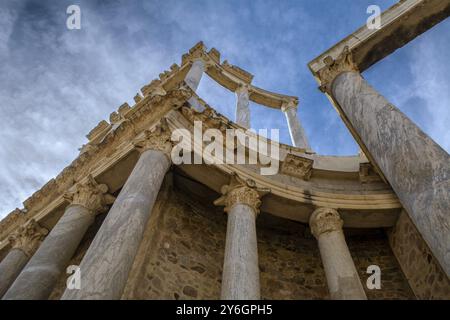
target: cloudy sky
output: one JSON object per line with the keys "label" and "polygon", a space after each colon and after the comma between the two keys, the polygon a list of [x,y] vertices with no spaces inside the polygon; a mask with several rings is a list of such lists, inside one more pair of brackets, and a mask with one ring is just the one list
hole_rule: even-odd
{"label": "cloudy sky", "polygon": [[[320,154],[335,155],[357,154],[358,148],[326,98],[317,89],[317,84],[306,67],[309,61],[366,22],[368,15],[365,9],[374,3],[385,10],[397,1],[391,0],[358,0],[232,1],[226,0],[130,1],[0,0],[0,105],[3,121],[0,130],[0,217],[7,214],[51,178],[55,176],[77,156],[79,147],[86,142],[85,136],[100,120],[109,118],[109,114],[125,101],[130,103],[138,90],[175,62],[180,63],[181,55],[201,39],[206,46],[218,48],[224,59],[254,74],[254,84],[271,91],[298,96],[300,100],[299,116],[314,150]],[[365,72],[366,79],[411,118],[446,150],[450,151],[450,65],[447,60],[450,49],[450,18]],[[234,95],[204,76],[198,92],[209,104],[232,119],[234,114]],[[290,143],[283,115],[278,111],[252,104],[252,127],[257,128],[279,128],[282,142]],[[72,3],[81,7],[81,30],[67,30],[66,25],[66,9]]]}

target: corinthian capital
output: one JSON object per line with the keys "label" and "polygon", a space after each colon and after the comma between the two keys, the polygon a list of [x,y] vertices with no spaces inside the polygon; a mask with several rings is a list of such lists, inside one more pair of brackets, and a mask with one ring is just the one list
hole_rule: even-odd
{"label": "corinthian capital", "polygon": [[342,230],[343,225],[343,221],[340,217],[339,213],[335,209],[327,208],[320,208],[315,210],[311,216],[309,222],[312,234],[318,239],[321,234],[329,232]]}
{"label": "corinthian capital", "polygon": [[107,193],[109,187],[105,184],[98,184],[93,177],[89,174],[87,182],[77,184],[74,190],[66,193],[63,197],[73,205],[80,205],[90,210],[95,214],[103,212],[107,209],[108,205],[112,204],[114,202],[115,198],[111,195]]}
{"label": "corinthian capital", "polygon": [[12,249],[18,249],[22,251],[29,257],[31,257],[37,249],[42,241],[48,233],[48,230],[42,227],[33,219],[27,223],[19,227],[8,239]]}
{"label": "corinthian capital", "polygon": [[259,208],[261,204],[261,197],[270,191],[269,189],[257,188],[255,182],[250,179],[245,180],[239,177],[234,173],[230,180],[230,184],[223,186],[221,190],[222,196],[213,203],[216,205],[221,206],[225,206],[224,211],[229,212],[234,205],[239,204],[244,204],[250,206],[255,212],[257,215],[259,212]]}
{"label": "corinthian capital", "polygon": [[323,61],[324,61],[325,65],[318,73],[321,82],[320,91],[331,93],[331,87],[332,83],[337,76],[344,72],[359,72],[357,65],[354,63],[353,59],[352,54],[348,47],[346,46],[338,57],[334,59],[330,56],[325,57]]}
{"label": "corinthian capital", "polygon": [[171,132],[168,126],[166,119],[162,119],[158,125],[152,130],[145,130],[142,136],[139,137],[133,142],[136,149],[142,153],[143,152],[149,150],[156,150],[161,151],[168,155],[170,154],[172,147],[171,136]]}

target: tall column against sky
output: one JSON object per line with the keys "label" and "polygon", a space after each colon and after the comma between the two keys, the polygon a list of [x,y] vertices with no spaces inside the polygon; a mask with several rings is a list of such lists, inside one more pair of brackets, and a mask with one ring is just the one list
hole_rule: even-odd
{"label": "tall column against sky", "polygon": [[18,228],[9,238],[11,248],[6,257],[0,262],[0,298],[2,297],[20,273],[23,268],[37,249],[45,237],[48,233],[47,229],[43,228],[34,220],[30,220],[27,224]]}
{"label": "tall column against sky", "polygon": [[81,290],[66,290],[61,299],[101,300],[106,299],[120,299],[122,294],[144,232],[145,227],[150,216],[165,175],[171,165],[170,154],[171,149],[170,130],[163,120],[153,131],[145,131],[143,137],[139,137],[135,144],[136,148],[141,152],[139,159],[84,257],[80,265],[81,281]]}
{"label": "tall column against sky", "polygon": [[235,92],[236,96],[236,113],[235,115],[236,123],[241,126],[245,128],[250,128],[250,120],[249,99],[249,95],[248,86],[246,85],[242,85],[237,88]]}
{"label": "tall column against sky", "polygon": [[353,61],[351,52],[346,47],[336,60],[328,56],[324,59],[325,67],[318,72],[322,90],[328,93],[335,102],[341,116],[357,139],[368,150],[368,155],[376,164],[390,184],[419,231],[447,274],[450,275],[450,155],[435,142],[405,115],[372,87],[367,82],[361,75]]}
{"label": "tall column against sky", "polygon": [[57,281],[71,259],[88,228],[93,223],[96,214],[105,210],[107,206],[113,199],[107,192],[108,188],[105,184],[97,184],[90,175],[87,182],[76,185],[75,191],[67,194],[66,197],[70,204],[66,208],[64,213],[35,253],[6,293],[3,299],[10,299],[15,300],[19,299],[30,300],[34,300],[47,299],[51,293]]}
{"label": "tall column against sky", "polygon": [[297,116],[297,105],[294,101],[290,101],[283,104],[281,109],[285,115],[287,121],[292,143],[295,147],[307,149],[309,150],[310,148],[306,135],[302,126]]}
{"label": "tall column against sky", "polygon": [[257,239],[256,230],[256,220],[261,202],[260,198],[263,193],[255,188],[252,181],[244,181],[234,176],[230,184],[223,187],[222,190],[223,196],[214,202],[217,205],[224,205],[228,216],[225,252],[223,268],[222,281],[221,298],[225,300],[255,300],[260,299],[260,283],[258,259]]}
{"label": "tall column against sky", "polygon": [[[186,76],[185,81],[188,86],[195,92],[196,92],[200,83],[202,76],[206,69],[206,65],[203,59],[202,58],[198,58],[193,61],[190,69]],[[195,96],[194,96],[188,99],[188,101],[196,110],[201,111],[204,109]]]}
{"label": "tall column against sky", "polygon": [[312,234],[314,235],[318,242],[320,252],[322,261],[324,267],[331,299],[344,300],[366,300],[367,298],[363,288],[357,271],[345,240],[342,228],[343,222],[336,210],[328,208],[319,208],[313,212],[310,218],[310,226]]}

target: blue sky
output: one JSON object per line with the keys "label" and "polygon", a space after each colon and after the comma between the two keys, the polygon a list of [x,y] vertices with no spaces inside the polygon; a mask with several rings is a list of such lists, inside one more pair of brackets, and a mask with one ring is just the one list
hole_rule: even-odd
{"label": "blue sky", "polygon": [[[224,59],[254,74],[253,84],[271,91],[298,96],[300,100],[299,116],[315,152],[330,155],[349,155],[358,153],[358,147],[326,98],[317,88],[317,84],[306,66],[308,62],[367,21],[366,8],[374,3],[385,10],[397,1],[391,0],[373,0],[221,1],[217,0],[169,1],[39,1],[1,0],[0,7],[0,107],[4,119],[0,131],[0,217],[8,213],[51,178],[55,176],[77,156],[79,147],[86,142],[85,136],[100,120],[109,118],[109,114],[125,101],[130,102],[138,90],[175,62],[180,63],[181,55],[201,39],[206,46],[218,48]],[[450,18],[365,72],[364,76],[374,87],[404,112],[445,149],[450,151],[450,65],[447,60],[450,49]],[[220,112],[233,120],[235,99],[233,95],[204,76],[198,94]],[[290,143],[284,116],[279,111],[251,104],[252,127],[257,128],[279,128],[282,142]],[[66,25],[66,9],[71,3],[81,6],[81,30],[67,30]]]}

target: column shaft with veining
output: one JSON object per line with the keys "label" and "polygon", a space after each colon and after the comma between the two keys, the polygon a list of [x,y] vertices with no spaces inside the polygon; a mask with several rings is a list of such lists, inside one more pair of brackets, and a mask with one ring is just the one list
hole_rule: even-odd
{"label": "column shaft with veining", "polygon": [[228,216],[226,242],[222,279],[221,298],[225,300],[253,300],[260,299],[260,283],[256,228],[256,218],[259,212],[261,191],[256,189],[251,182],[242,180],[234,175],[230,184],[222,188],[223,196],[214,202],[217,205],[224,205]]}
{"label": "column shaft with veining", "polygon": [[327,67],[318,73],[322,83],[322,88],[332,96],[350,128],[367,150],[368,154],[378,167],[388,181],[419,231],[447,274],[450,275],[450,155],[436,143],[404,114],[382,96],[361,76],[353,62],[351,52],[346,48],[336,60],[329,58],[324,59]]}
{"label": "column shaft with veining", "polygon": [[285,115],[287,122],[289,131],[291,138],[292,143],[295,147],[302,148],[309,150],[310,148],[309,143],[304,130],[297,116],[297,105],[292,102],[288,102],[282,106],[282,110]]}
{"label": "column shaft with veining", "polygon": [[331,299],[342,300],[363,300],[367,299],[354,263],[349,251],[342,229],[343,223],[337,211],[333,209],[325,208],[319,208],[310,216],[310,225],[312,233],[317,238],[322,261],[324,267]]}
{"label": "column shaft with veining", "polygon": [[66,196],[71,203],[66,209],[63,215],[56,224],[25,267],[10,288],[2,299],[27,299],[31,300],[48,298],[61,274],[65,269],[90,225],[92,224],[97,213],[105,210],[111,199],[106,193],[109,188],[105,185],[98,185],[91,176],[86,183],[82,183],[77,185],[74,192],[70,192]]}
{"label": "column shaft with veining", "polygon": [[47,229],[43,228],[33,219],[24,225],[19,227],[9,238],[11,249],[5,258],[0,262],[0,298],[2,297],[20,273],[23,268],[37,249],[48,232]]}
{"label": "column shaft with veining", "polygon": [[147,131],[134,143],[141,152],[139,159],[84,257],[80,265],[81,281],[81,289],[77,290],[66,289],[61,299],[81,299],[85,300],[104,299],[120,299],[124,289],[147,223],[164,177],[169,168],[171,163],[168,155],[171,149],[170,138],[170,132],[166,125],[159,125],[152,131]]}
{"label": "column shaft with veining", "polygon": [[235,115],[236,123],[241,126],[245,128],[250,128],[250,118],[249,101],[249,97],[248,86],[244,85],[243,85],[239,87],[238,88],[235,93],[236,95],[236,113]]}

